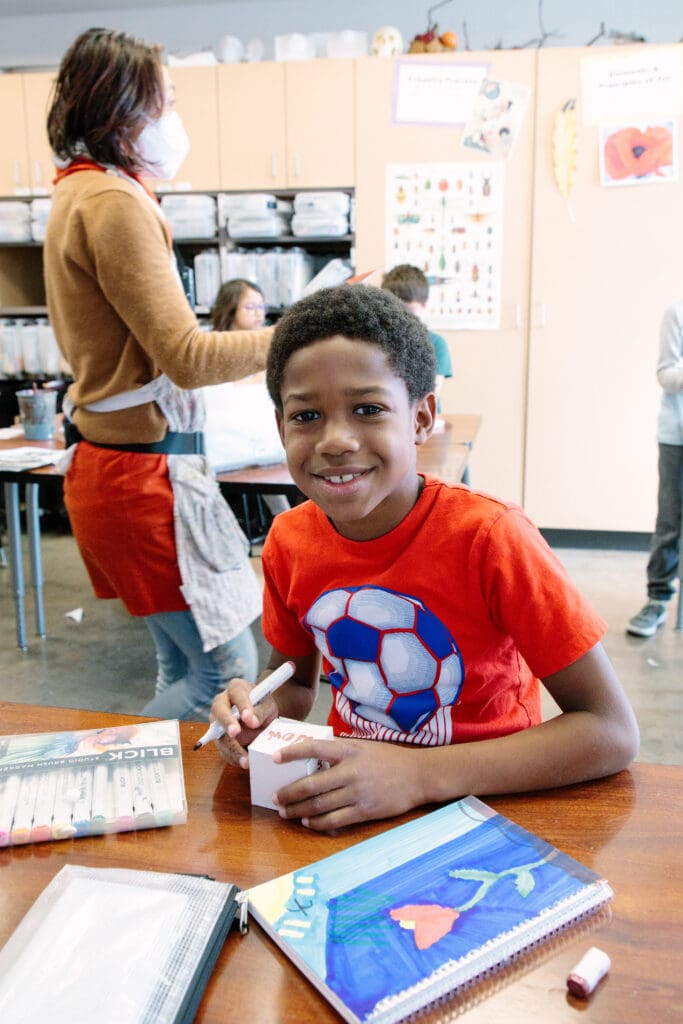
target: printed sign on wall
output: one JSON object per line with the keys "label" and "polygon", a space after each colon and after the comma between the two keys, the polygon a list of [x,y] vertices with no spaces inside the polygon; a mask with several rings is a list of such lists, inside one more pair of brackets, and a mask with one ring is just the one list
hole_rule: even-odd
{"label": "printed sign on wall", "polygon": [[500,324],[504,167],[497,162],[466,162],[443,164],[388,165],[386,181],[386,222],[385,269],[405,263],[420,267],[429,279],[431,287],[426,319],[429,327],[447,329],[496,330]]}

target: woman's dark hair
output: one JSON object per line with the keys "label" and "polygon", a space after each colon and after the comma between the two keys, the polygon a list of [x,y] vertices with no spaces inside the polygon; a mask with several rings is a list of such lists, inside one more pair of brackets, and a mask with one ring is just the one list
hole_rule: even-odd
{"label": "woman's dark hair", "polygon": [[234,278],[222,284],[217,296],[211,313],[213,330],[220,331],[230,330],[241,298],[245,290],[249,289],[253,290],[263,297],[262,289],[255,283],[246,279]]}
{"label": "woman's dark hair", "polygon": [[155,119],[161,116],[164,106],[164,90],[160,48],[119,31],[92,27],[81,34],[71,45],[63,57],[54,87],[47,122],[48,135],[52,149],[60,160],[68,160],[83,155],[83,146],[89,156],[100,163],[115,165],[130,173],[137,173],[141,168],[134,144],[139,132],[149,118]]}
{"label": "woman's dark hair", "polygon": [[316,342],[338,335],[376,345],[386,353],[390,368],[406,385],[410,402],[417,401],[434,389],[436,365],[434,349],[425,326],[401,301],[391,294],[371,285],[345,285],[320,290],[292,305],[277,323],[268,356],[266,380],[269,393],[276,407],[282,410],[281,386],[288,360],[297,351]]}

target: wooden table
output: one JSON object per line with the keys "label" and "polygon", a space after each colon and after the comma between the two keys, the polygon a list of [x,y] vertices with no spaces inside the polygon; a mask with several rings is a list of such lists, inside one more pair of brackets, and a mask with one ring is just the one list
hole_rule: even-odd
{"label": "wooden table", "polygon": [[[683,809],[683,766],[638,765],[606,780],[530,795],[487,798],[491,806],[608,878],[615,892],[612,920],[587,934],[572,934],[558,952],[510,980],[465,1014],[467,1024],[578,1024],[679,1024],[683,1017],[683,891],[681,880]],[[334,836],[315,834],[266,810],[250,806],[247,773],[223,765],[213,745],[195,753],[191,748],[205,728],[200,724],[180,723],[189,814],[184,826],[0,849],[0,946],[4,943],[38,895],[64,864],[203,873],[245,888],[283,874],[386,829],[388,822],[365,825]],[[340,1020],[333,1009],[254,923],[245,938],[233,930],[225,943],[196,1018],[202,1024],[323,1024]],[[137,721],[133,716],[0,703],[0,734],[85,729]],[[605,949],[612,961],[611,973],[587,1002],[567,995],[565,977],[590,944]]]}
{"label": "wooden table", "polygon": [[[0,469],[0,480],[4,485],[8,532],[8,558],[12,575],[18,647],[27,650],[27,635],[24,608],[25,594],[19,511],[19,484],[26,485],[26,515],[31,585],[33,589],[36,631],[39,638],[46,635],[42,590],[43,584],[39,512],[39,490],[40,486],[62,489],[64,477],[52,466],[33,470],[13,471]],[[417,448],[419,471],[435,475],[448,482],[460,482],[467,471],[469,455],[481,423],[481,416],[473,414],[443,415],[444,428],[433,434],[426,444]],[[217,479],[224,494],[242,494],[281,493],[298,500],[301,496],[285,464],[265,467],[249,467],[218,475]],[[10,439],[0,439],[0,451],[28,445],[55,450],[64,449],[60,415],[56,420],[55,437],[53,441],[27,442],[23,435]]]}
{"label": "wooden table", "polygon": [[[417,447],[417,465],[420,472],[436,475],[447,482],[460,482],[466,470],[469,456],[481,425],[481,416],[474,414],[446,414],[439,417],[443,422],[443,428],[434,433],[425,444]],[[291,498],[301,497],[285,464],[264,467],[251,467],[217,474],[217,479],[224,493],[282,493]]]}

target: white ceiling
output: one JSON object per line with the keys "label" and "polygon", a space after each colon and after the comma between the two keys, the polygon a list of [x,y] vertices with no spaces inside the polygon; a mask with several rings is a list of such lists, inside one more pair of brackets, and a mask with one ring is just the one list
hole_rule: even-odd
{"label": "white ceiling", "polygon": [[[7,17],[18,17],[36,15],[56,15],[77,12],[111,11],[115,7],[119,9],[158,8],[189,5],[192,0],[0,0],[0,18]],[[230,0],[202,0],[203,3],[222,2],[230,2]]]}

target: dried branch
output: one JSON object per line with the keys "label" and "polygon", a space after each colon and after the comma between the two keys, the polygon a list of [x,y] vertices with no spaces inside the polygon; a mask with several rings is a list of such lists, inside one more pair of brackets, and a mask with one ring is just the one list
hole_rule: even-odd
{"label": "dried branch", "polygon": [[609,37],[619,43],[646,43],[647,41],[645,37],[633,31],[629,32],[622,32],[618,30],[611,30],[609,33]]}
{"label": "dried branch", "polygon": [[606,30],[605,23],[601,21],[599,32],[586,43],[586,46],[590,46],[606,35]]}
{"label": "dried branch", "polygon": [[433,12],[453,1],[451,0],[441,0],[441,1],[428,9],[427,24],[428,30],[432,30],[431,29],[434,23],[432,18]]}

